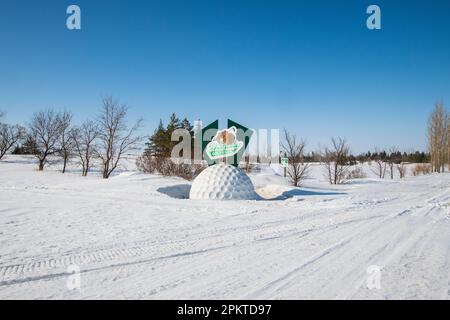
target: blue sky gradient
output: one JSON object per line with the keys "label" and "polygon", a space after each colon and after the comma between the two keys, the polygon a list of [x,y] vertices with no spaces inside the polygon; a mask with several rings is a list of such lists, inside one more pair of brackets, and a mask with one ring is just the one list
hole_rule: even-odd
{"label": "blue sky gradient", "polygon": [[[427,117],[437,99],[450,104],[450,1],[368,1],[346,0],[327,1],[209,0],[164,1],[46,0],[40,1],[0,0],[0,110],[7,111],[7,121],[26,123],[35,111],[46,108],[69,109],[75,114],[76,121],[95,116],[100,105],[102,96],[111,95],[130,106],[130,119],[143,117],[145,121],[144,133],[151,133],[161,118],[167,119],[172,111],[193,121],[199,117],[205,122],[230,118],[254,128],[286,128],[306,138],[310,149],[326,144],[332,135],[348,138],[354,152],[362,152],[375,147],[388,148],[395,145],[404,150],[425,149]],[[66,7],[71,4],[80,5],[82,12],[82,31],[66,30]],[[382,13],[382,30],[369,31],[366,27],[366,8],[371,4],[380,5]]]}

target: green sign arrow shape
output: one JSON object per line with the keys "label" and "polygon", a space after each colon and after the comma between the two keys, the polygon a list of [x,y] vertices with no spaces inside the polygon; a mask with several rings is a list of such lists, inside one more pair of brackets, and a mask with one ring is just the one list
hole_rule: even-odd
{"label": "green sign arrow shape", "polygon": [[237,167],[238,166],[240,161],[248,146],[251,138],[253,134],[253,130],[250,129],[232,120],[228,119],[228,128],[234,127],[238,130],[237,131],[236,137],[238,141],[243,141],[244,143],[244,147],[239,150],[238,153],[232,156],[227,158],[227,163]]}
{"label": "green sign arrow shape", "polygon": [[[233,128],[233,131],[236,135],[236,145],[226,146],[218,144],[214,141],[212,141],[218,131],[218,120],[214,121],[199,132],[200,136],[197,137],[203,140],[201,145],[203,158],[207,161],[208,165],[215,165],[219,160],[225,158],[220,156],[222,153],[225,157],[228,152],[234,154],[226,158],[227,163],[237,167],[248,145],[253,134],[254,131],[238,123],[228,119],[228,129]],[[218,145],[212,145],[213,143]]]}

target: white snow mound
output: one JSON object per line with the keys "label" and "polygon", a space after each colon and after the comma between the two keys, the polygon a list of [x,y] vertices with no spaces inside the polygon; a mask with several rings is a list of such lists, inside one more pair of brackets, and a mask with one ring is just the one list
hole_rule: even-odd
{"label": "white snow mound", "polygon": [[240,169],[236,167],[222,163],[207,168],[194,180],[190,192],[190,199],[215,200],[255,200],[259,198],[249,177]]}

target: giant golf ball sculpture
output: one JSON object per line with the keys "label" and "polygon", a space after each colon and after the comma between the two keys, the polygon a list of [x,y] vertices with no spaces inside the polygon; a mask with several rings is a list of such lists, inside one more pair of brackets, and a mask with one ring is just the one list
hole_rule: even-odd
{"label": "giant golf ball sculpture", "polygon": [[240,169],[236,167],[222,163],[220,163],[209,167],[200,173],[194,181],[190,191],[190,199],[213,200],[255,200],[259,198],[249,177]]}
{"label": "giant golf ball sculpture", "polygon": [[[229,120],[229,128],[217,132],[212,140],[208,143],[203,151],[210,160],[219,161],[219,163],[212,165],[200,173],[194,181],[191,187],[189,198],[200,200],[255,200],[259,198],[249,177],[238,167],[220,162],[220,159],[226,159],[227,157],[234,156],[242,149],[247,147],[242,140],[238,138],[236,126],[230,124],[235,124],[243,128],[244,127]],[[239,163],[240,156],[236,161]],[[214,125],[217,126],[217,120]]]}

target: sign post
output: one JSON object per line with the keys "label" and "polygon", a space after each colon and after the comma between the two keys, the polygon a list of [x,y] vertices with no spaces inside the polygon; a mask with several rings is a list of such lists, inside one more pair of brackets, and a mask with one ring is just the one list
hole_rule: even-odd
{"label": "sign post", "polygon": [[287,157],[286,158],[286,154],[283,155],[285,156],[281,158],[281,165],[284,169],[284,177],[288,176],[287,175],[287,168],[289,164],[289,161]]}

